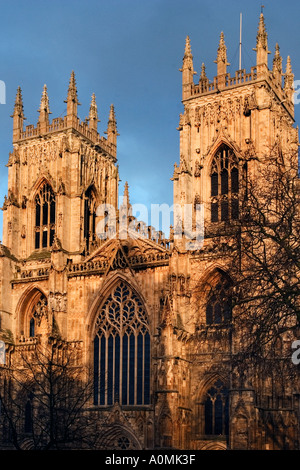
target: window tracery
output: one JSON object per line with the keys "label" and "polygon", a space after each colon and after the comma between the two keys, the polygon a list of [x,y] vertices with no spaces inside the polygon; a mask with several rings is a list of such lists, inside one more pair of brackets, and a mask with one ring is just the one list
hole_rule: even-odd
{"label": "window tracery", "polygon": [[35,249],[50,248],[53,243],[55,233],[56,213],[56,203],[55,196],[54,192],[52,188],[48,183],[44,183],[35,198]]}
{"label": "window tracery", "polygon": [[211,168],[211,222],[215,222],[233,220],[237,219],[239,214],[239,201],[238,197],[239,189],[239,174],[238,161],[235,155],[231,149],[225,145],[222,145],[214,157]]}
{"label": "window tracery", "polygon": [[139,298],[126,283],[121,281],[109,296],[98,314],[95,327],[96,331],[94,342],[94,403],[100,405],[111,405],[116,402],[125,405],[146,405],[150,403],[150,336],[146,313],[143,304]]}
{"label": "window tracery", "polygon": [[230,285],[228,281],[223,278],[216,286],[212,288],[206,307],[206,324],[209,325],[227,324],[231,321],[232,301],[230,291]]}
{"label": "window tracery", "polygon": [[220,379],[219,379],[207,390],[204,405],[205,433],[205,435],[228,435],[229,431],[229,408],[228,389]]}

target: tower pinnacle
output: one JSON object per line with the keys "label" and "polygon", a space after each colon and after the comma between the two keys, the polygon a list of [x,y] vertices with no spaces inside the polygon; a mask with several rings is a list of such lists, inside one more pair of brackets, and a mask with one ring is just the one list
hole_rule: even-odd
{"label": "tower pinnacle", "polygon": [[47,89],[47,85],[44,85],[40,104],[40,107],[38,111],[39,113],[39,118],[38,122],[40,126],[40,129],[42,132],[47,130],[47,127],[49,123],[49,113],[50,115],[49,101]]}
{"label": "tower pinnacle", "polygon": [[17,140],[20,137],[23,130],[23,122],[25,119],[24,115],[23,106],[22,94],[20,86],[19,86],[17,90],[17,91],[13,113],[11,117],[13,118],[13,141]]}
{"label": "tower pinnacle", "polygon": [[115,114],[114,106],[115,105],[111,104],[110,109],[108,124],[106,133],[108,142],[113,144],[116,145],[117,137],[119,135],[117,132],[117,124]]}
{"label": "tower pinnacle", "polygon": [[194,71],[193,64],[193,56],[192,56],[190,40],[189,36],[187,36],[186,39],[185,45],[185,49],[182,68],[180,70],[182,73],[182,95],[183,99],[187,98],[190,94],[191,92],[191,88],[193,84],[193,77],[196,72]]}
{"label": "tower pinnacle", "polygon": [[68,125],[72,125],[73,124],[74,116],[77,120],[77,107],[80,103],[78,102],[77,93],[77,89],[76,85],[75,74],[73,70],[71,73],[68,90],[67,100],[65,101],[67,104],[67,121]]}
{"label": "tower pinnacle", "polygon": [[268,66],[268,54],[270,54],[270,51],[268,49],[268,37],[265,24],[264,16],[263,11],[260,15],[260,17],[257,35],[256,40],[256,48],[253,50],[256,51],[256,65],[259,66],[263,65]]}
{"label": "tower pinnacle", "polygon": [[277,82],[277,83],[281,85],[282,83],[282,58],[280,54],[280,49],[278,43],[276,43],[275,52],[275,54],[273,60],[273,74],[274,78]]}
{"label": "tower pinnacle", "polygon": [[221,31],[217,57],[215,63],[217,63],[217,74],[218,76],[223,75],[227,73],[227,66],[231,65],[227,62],[227,49],[225,43],[224,37],[224,33],[222,32]]}
{"label": "tower pinnacle", "polygon": [[96,98],[94,93],[93,92],[92,97],[89,113],[89,128],[97,131],[97,123],[99,122],[97,109]]}
{"label": "tower pinnacle", "polygon": [[289,55],[287,58],[286,71],[284,75],[284,90],[289,101],[293,102],[294,92],[294,75],[292,71],[291,60]]}

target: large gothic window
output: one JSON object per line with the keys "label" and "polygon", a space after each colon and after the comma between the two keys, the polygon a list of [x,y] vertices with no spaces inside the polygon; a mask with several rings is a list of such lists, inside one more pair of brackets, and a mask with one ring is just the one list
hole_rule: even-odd
{"label": "large gothic window", "polygon": [[235,155],[231,149],[225,145],[221,145],[213,160],[211,170],[211,222],[227,221],[237,219],[239,214],[239,202],[238,198],[239,188],[239,176],[238,161]]}
{"label": "large gothic window", "polygon": [[88,254],[95,241],[96,227],[96,198],[92,189],[93,188],[89,188],[85,193],[84,204],[84,235],[86,246],[86,250]]}
{"label": "large gothic window", "polygon": [[205,432],[206,435],[222,435],[226,436],[229,432],[229,409],[228,390],[219,378],[208,391],[207,391],[204,404]]}
{"label": "large gothic window", "polygon": [[53,244],[55,232],[56,206],[55,195],[52,188],[48,183],[44,183],[41,187],[38,193],[35,198],[35,249],[50,248]]}
{"label": "large gothic window", "polygon": [[141,301],[128,285],[121,281],[107,299],[99,313],[96,322],[96,333],[94,341],[94,404],[99,405],[111,405],[116,402],[125,405],[146,405],[150,403],[150,337],[146,313]]}

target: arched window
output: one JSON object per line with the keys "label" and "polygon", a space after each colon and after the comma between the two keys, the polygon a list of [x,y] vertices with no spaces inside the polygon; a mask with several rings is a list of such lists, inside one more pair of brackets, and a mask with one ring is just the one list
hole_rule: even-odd
{"label": "arched window", "polygon": [[94,341],[94,403],[98,405],[111,405],[116,402],[125,405],[146,405],[150,403],[150,337],[146,313],[141,301],[128,285],[121,281],[107,299],[99,313],[96,322],[96,333]]}
{"label": "arched window", "polygon": [[35,198],[35,249],[49,248],[53,245],[55,231],[56,209],[55,195],[52,188],[48,183],[44,183]]}
{"label": "arched window", "polygon": [[205,433],[207,435],[222,435],[226,436],[229,432],[229,407],[228,390],[219,378],[209,389],[206,393],[204,405]]}
{"label": "arched window", "polygon": [[239,202],[238,198],[239,188],[239,176],[238,161],[235,155],[231,149],[225,145],[221,145],[213,160],[211,170],[211,222],[227,221],[237,219],[239,215]]}
{"label": "arched window", "polygon": [[96,227],[96,198],[92,189],[93,188],[89,188],[85,193],[84,204],[84,235],[87,255],[90,251],[92,246],[95,241]]}
{"label": "arched window", "polygon": [[223,279],[213,287],[212,286],[211,290],[206,307],[206,324],[209,325],[228,324],[231,320],[232,306],[232,302],[230,290],[231,287],[229,281]]}
{"label": "arched window", "polygon": [[48,315],[48,311],[47,300],[45,296],[41,293],[36,297],[36,299],[32,307],[31,306],[31,311],[29,316],[29,320],[28,331],[30,337],[34,337],[37,333],[37,329],[40,327],[42,319],[45,318],[47,321]]}

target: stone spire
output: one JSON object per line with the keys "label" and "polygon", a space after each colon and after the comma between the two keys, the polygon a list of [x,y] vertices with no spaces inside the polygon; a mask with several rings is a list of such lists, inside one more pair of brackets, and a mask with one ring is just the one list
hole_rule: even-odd
{"label": "stone spire", "polygon": [[78,102],[77,91],[75,76],[74,70],[73,72],[72,70],[69,83],[67,99],[65,101],[67,104],[67,123],[68,125],[72,125],[74,121],[74,116],[77,120],[77,107],[80,103]]}
{"label": "stone spire", "polygon": [[89,129],[97,131],[97,125],[99,121],[98,116],[96,100],[95,94],[93,92],[92,97],[89,113]]}
{"label": "stone spire", "polygon": [[282,58],[280,54],[280,49],[278,43],[276,43],[275,52],[275,54],[273,60],[273,70],[272,70],[274,78],[278,84],[282,85]]}
{"label": "stone spire", "polygon": [[110,110],[108,124],[106,133],[107,135],[107,140],[110,144],[111,143],[116,146],[118,133],[117,132],[117,124],[115,114],[114,106],[113,104],[110,106]]}
{"label": "stone spire", "polygon": [[124,204],[128,205],[126,206],[128,207],[130,206],[129,191],[129,186],[127,181],[126,181],[124,186],[123,203]]}
{"label": "stone spire", "polygon": [[13,118],[13,141],[14,141],[20,138],[23,131],[23,122],[26,118],[24,116],[23,105],[22,94],[20,86],[19,86],[17,90],[17,91],[13,113],[11,117]]}
{"label": "stone spire", "polygon": [[222,32],[221,31],[217,57],[215,63],[217,63],[217,74],[218,76],[227,74],[227,66],[231,65],[227,62],[227,49],[225,43],[224,37],[224,33]]}
{"label": "stone spire", "polygon": [[266,29],[265,24],[264,17],[263,13],[261,13],[259,22],[258,31],[256,39],[256,48],[253,50],[256,51],[256,65],[259,66],[264,65],[268,67],[268,54],[270,54],[270,51],[268,49],[268,42],[267,38],[268,38]]}
{"label": "stone spire", "polygon": [[124,191],[122,203],[119,210],[120,222],[121,226],[127,230],[128,226],[128,224],[131,220],[132,214],[132,207],[130,203],[129,194],[129,188],[128,183],[126,180],[124,187]]}
{"label": "stone spire", "polygon": [[286,71],[284,75],[284,90],[289,101],[293,102],[294,94],[294,75],[292,71],[291,60],[289,55],[287,59]]}
{"label": "stone spire", "polygon": [[187,36],[186,39],[185,47],[185,51],[183,59],[183,64],[181,69],[180,70],[182,73],[182,95],[183,99],[184,99],[190,96],[193,83],[193,77],[196,72],[194,71],[193,64],[193,56],[192,56],[190,40],[189,36]]}
{"label": "stone spire", "polygon": [[44,85],[44,86],[41,99],[40,107],[38,111],[39,113],[39,118],[38,122],[40,127],[40,131],[42,132],[46,132],[49,124],[49,113],[50,115],[49,101],[47,89],[47,85]]}

